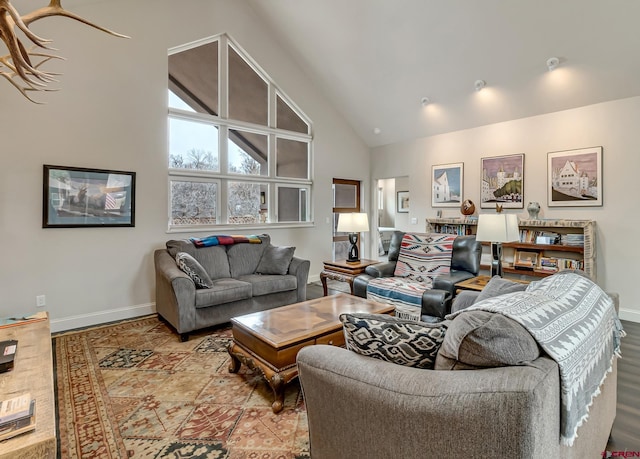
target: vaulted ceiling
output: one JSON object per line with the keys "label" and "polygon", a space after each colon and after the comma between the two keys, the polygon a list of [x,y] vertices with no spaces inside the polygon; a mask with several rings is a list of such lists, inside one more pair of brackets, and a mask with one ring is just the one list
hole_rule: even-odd
{"label": "vaulted ceiling", "polygon": [[[255,13],[272,29],[280,44],[298,63],[370,147],[583,106],[606,101],[640,95],[640,1],[633,0],[315,0],[248,0]],[[561,65],[553,72],[547,71],[546,60],[558,56]],[[477,79],[486,80],[486,88],[478,93],[473,88]],[[420,100],[427,96],[432,102],[423,108]]]}

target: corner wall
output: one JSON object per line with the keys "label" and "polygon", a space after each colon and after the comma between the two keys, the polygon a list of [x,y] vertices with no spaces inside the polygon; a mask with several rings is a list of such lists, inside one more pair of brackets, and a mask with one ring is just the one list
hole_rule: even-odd
{"label": "corner wall", "polygon": [[[76,2],[68,9],[100,25],[131,36],[130,40],[115,38],[65,18],[51,18],[36,22],[33,28],[40,35],[51,39],[66,61],[52,62],[49,70],[61,72],[60,91],[33,95],[47,105],[36,105],[29,102],[3,80],[0,84],[0,120],[4,165],[0,172],[0,235],[4,243],[0,283],[0,318],[35,313],[35,296],[45,294],[53,331],[88,325],[154,312],[155,290],[153,250],[164,246],[166,239],[205,235],[215,232],[167,234],[168,202],[166,89],[167,85],[167,49],[224,32],[229,33],[259,64],[313,121],[315,142],[314,161],[314,224],[309,228],[238,230],[245,234],[270,232],[274,244],[297,246],[296,255],[311,260],[311,280],[318,278],[324,260],[331,256],[331,227],[332,177],[360,179],[369,197],[369,151],[291,58],[284,54],[271,34],[244,1],[188,0],[175,1],[161,0]],[[42,229],[42,164],[137,171],[136,228],[98,228]]]}
{"label": "corner wall", "polygon": [[[521,153],[525,153],[524,182],[524,205],[531,201],[538,201],[541,205],[540,218],[591,219],[597,222],[597,281],[605,290],[620,293],[621,319],[640,322],[640,289],[636,275],[640,251],[636,236],[640,226],[640,214],[634,204],[638,189],[640,165],[640,136],[637,129],[640,124],[640,96],[555,113],[485,126],[372,149],[372,179],[409,175],[411,199],[409,218],[417,218],[418,224],[410,225],[411,231],[426,231],[426,218],[435,218],[437,209],[431,207],[431,165],[464,162],[464,198],[473,200],[479,212],[491,212],[491,209],[479,209],[481,179],[480,158]],[[547,207],[547,152],[603,146],[603,207],[562,208]],[[461,217],[458,209],[444,208],[443,217]],[[508,210],[524,218],[528,215],[526,209]]]}

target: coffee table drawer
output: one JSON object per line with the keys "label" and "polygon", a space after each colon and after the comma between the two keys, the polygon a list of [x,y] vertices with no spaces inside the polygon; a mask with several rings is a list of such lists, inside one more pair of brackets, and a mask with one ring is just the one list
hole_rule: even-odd
{"label": "coffee table drawer", "polygon": [[345,342],[344,333],[342,329],[341,330],[318,337],[315,341],[315,344],[325,344],[337,346],[344,346]]}

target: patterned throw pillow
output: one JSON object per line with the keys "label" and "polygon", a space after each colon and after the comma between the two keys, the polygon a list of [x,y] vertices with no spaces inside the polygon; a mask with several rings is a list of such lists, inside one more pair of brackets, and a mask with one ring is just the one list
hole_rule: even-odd
{"label": "patterned throw pillow", "polygon": [[456,237],[455,235],[441,234],[430,234],[406,233],[403,237],[399,254],[394,274],[397,277],[407,277],[414,281],[428,283],[438,275],[449,273],[451,261],[453,242]]}
{"label": "patterned throw pillow", "polygon": [[197,260],[189,254],[185,252],[177,252],[175,259],[178,267],[190,277],[194,282],[197,288],[213,288],[213,282],[207,272]]}
{"label": "patterned throw pillow", "polygon": [[363,355],[405,366],[426,369],[433,369],[436,356],[444,338],[447,327],[445,323],[430,324],[403,319],[381,314],[353,313],[355,314],[341,314],[340,319],[343,325],[347,349]]}

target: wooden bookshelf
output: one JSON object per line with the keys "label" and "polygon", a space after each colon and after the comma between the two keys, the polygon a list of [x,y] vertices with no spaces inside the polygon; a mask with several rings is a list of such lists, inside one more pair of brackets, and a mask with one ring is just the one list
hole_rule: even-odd
{"label": "wooden bookshelf", "polygon": [[[583,238],[583,245],[551,244],[537,244],[533,242],[525,242],[503,243],[503,269],[505,273],[534,277],[543,277],[553,274],[554,271],[540,269],[539,261],[542,257],[558,260],[558,264],[571,264],[575,268],[580,268],[595,280],[597,276],[596,263],[595,228],[596,222],[592,220],[537,220],[521,219],[518,224],[522,235],[535,235],[539,232],[556,234],[564,239],[574,237]],[[427,232],[467,235],[475,234],[478,220],[474,218],[464,217],[466,218],[430,218],[426,220],[426,228]],[[538,264],[532,271],[513,267],[514,258],[517,250],[529,251],[538,253]],[[483,254],[488,253],[490,243],[483,243]],[[483,264],[482,269],[489,269],[489,264]],[[558,269],[567,269],[560,266]]]}

